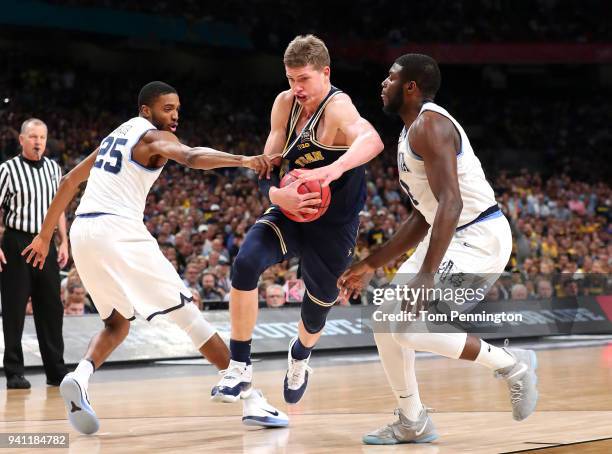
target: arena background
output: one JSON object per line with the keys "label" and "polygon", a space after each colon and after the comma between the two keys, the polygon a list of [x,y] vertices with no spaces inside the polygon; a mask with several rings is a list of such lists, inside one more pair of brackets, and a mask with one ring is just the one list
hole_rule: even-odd
{"label": "arena background", "polygon": [[[394,59],[405,52],[426,53],[439,60],[443,85],[436,99],[464,126],[513,230],[514,250],[505,273],[487,298],[487,304],[508,304],[525,313],[546,312],[516,331],[516,338],[576,334],[599,334],[598,345],[605,345],[612,334],[612,308],[609,273],[612,262],[610,160],[612,144],[612,32],[610,6],[604,1],[512,1],[496,0],[417,2],[374,1],[296,2],[282,1],[227,2],[108,0],[98,2],[85,0],[0,1],[0,161],[19,154],[18,131],[23,119],[33,116],[43,119],[50,129],[46,155],[58,161],[66,173],[95,148],[101,139],[123,121],[137,114],[136,96],[141,85],[151,80],[164,80],[178,89],[182,106],[178,135],[187,145],[202,145],[241,154],[261,154],[269,128],[269,111],[277,92],[288,88],[281,57],[286,44],[297,34],[314,33],[326,41],[332,60],[331,82],[348,93],[361,113],[381,133],[386,150],[368,166],[368,201],[362,215],[356,257],[364,257],[393,234],[412,208],[397,182],[396,145],[402,122],[382,114],[379,87]],[[169,163],[150,193],[144,221],[164,252],[199,298],[198,304],[228,339],[227,294],[231,280],[231,265],[246,232],[267,206],[251,173],[236,170],[196,171]],[[263,341],[254,343],[254,353],[282,353],[293,334],[303,288],[296,260],[269,268],[260,282],[261,315],[257,330]],[[331,323],[321,343],[321,349],[373,348],[374,342],[364,322],[373,289],[387,283],[402,260],[377,271],[370,289],[344,309],[332,310]],[[92,333],[101,324],[71,262],[64,270],[62,296],[65,306],[66,362],[78,362]],[[127,340],[109,362],[147,361],[195,356],[187,337],[162,325],[149,327],[139,319]],[[592,313],[593,320],[578,320],[568,329],[557,330],[555,311],[572,299]],[[29,374],[39,372],[40,360],[33,321],[28,318],[23,342]],[[273,284],[282,286],[287,302],[280,308],[266,308],[266,293]],[[71,223],[78,200],[66,212]],[[541,288],[550,285],[552,296]]]}

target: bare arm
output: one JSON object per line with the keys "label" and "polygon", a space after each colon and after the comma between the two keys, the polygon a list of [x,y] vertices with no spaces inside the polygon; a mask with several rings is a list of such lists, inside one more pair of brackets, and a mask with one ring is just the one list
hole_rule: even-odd
{"label": "bare arm", "polygon": [[[321,203],[318,193],[314,193],[298,194],[298,187],[302,184],[302,180],[299,179],[283,188],[276,187],[279,183],[277,177],[260,185],[260,189],[267,194],[271,202],[293,213],[297,216],[316,213],[316,209],[312,207]],[[280,166],[280,156],[284,150],[288,139],[288,134],[286,124],[290,114],[292,100],[293,97],[288,90],[278,95],[274,103],[271,114],[271,128],[265,145],[264,154],[275,160]]]}
{"label": "bare arm", "polygon": [[286,92],[282,92],[276,97],[271,111],[270,120],[270,132],[267,138],[264,149],[264,154],[272,157],[276,157],[283,153],[287,138],[286,124],[290,114],[292,96]]}
{"label": "bare arm", "polygon": [[414,209],[408,218],[385,244],[376,250],[364,260],[369,267],[373,270],[383,266],[392,261],[420,243],[427,233],[429,226],[422,215],[418,210]]}
{"label": "bare arm", "polygon": [[366,163],[373,159],[384,149],[384,145],[378,133],[368,121],[361,117],[348,95],[341,94],[325,108],[325,121],[332,130],[342,132],[346,138],[349,149],[338,159],[334,163],[309,172],[307,179],[324,179],[324,187],[347,171]]}
{"label": "bare arm", "polygon": [[[58,231],[60,238],[60,243],[63,245],[67,245],[68,243],[65,212],[62,212],[61,214],[57,225]],[[61,184],[61,178],[60,179],[59,183]],[[61,177],[61,173],[60,172],[60,177]]]}
{"label": "bare arm", "polygon": [[146,133],[144,142],[142,146],[145,147],[145,152],[151,156],[156,155],[160,155],[166,158],[195,169],[208,170],[223,167],[246,167],[254,170],[262,177],[268,173],[271,168],[270,158],[262,156],[254,156],[250,157],[241,155],[235,155],[223,152],[207,147],[190,147],[180,143],[175,135],[166,131],[153,130]]}
{"label": "bare arm", "polygon": [[457,161],[456,152],[459,145],[457,133],[450,120],[434,112],[424,112],[414,123],[409,137],[410,147],[422,156],[428,181],[432,191],[438,202],[436,214],[434,219],[429,247],[420,271],[422,273],[435,273],[438,269],[450,242],[455,232],[463,206],[460,191],[457,170]]}
{"label": "bare arm", "polygon": [[326,119],[332,123],[337,125],[338,130],[342,131],[347,139],[347,143],[350,147],[336,162],[343,172],[351,169],[368,162],[378,155],[384,149],[384,145],[379,135],[372,125],[366,120],[362,118],[350,99],[347,95],[342,96],[335,102],[330,104],[326,110]]}
{"label": "bare arm", "polygon": [[[276,98],[273,105],[270,118],[271,128],[264,147],[264,154],[274,159],[273,163],[280,166],[282,158],[280,156],[284,150],[285,144],[287,140],[286,121],[290,113],[291,97],[287,92],[282,92]],[[264,180],[260,179],[258,185],[261,193],[266,197],[272,201],[273,193],[277,190],[280,183],[278,172],[273,172],[270,178]]]}
{"label": "bare arm", "polygon": [[62,212],[59,219],[58,226],[58,230],[60,238],[60,243],[58,248],[58,252],[57,259],[60,269],[64,268],[68,261],[69,257],[69,249],[67,233],[67,228],[65,212]]}
{"label": "bare arm", "polygon": [[57,226],[58,227],[58,231],[61,243],[66,243],[68,242],[67,231],[67,226],[65,214],[66,213],[62,212],[59,219]]}
{"label": "bare arm", "polygon": [[26,257],[28,264],[33,259],[32,266],[42,269],[47,255],[50,242],[56,225],[60,225],[60,217],[64,219],[63,223],[64,235],[66,235],[65,215],[64,212],[77,193],[81,183],[87,180],[98,153],[98,148],[68,173],[62,177],[58,190],[53,199],[44,219],[41,231],[34,239],[31,244],[25,248],[21,255]]}
{"label": "bare arm", "polygon": [[423,238],[427,233],[429,226],[422,215],[415,209],[408,218],[395,233],[391,239],[365,259],[349,267],[340,277],[337,282],[337,286],[341,291],[341,298],[356,297],[365,288],[372,277],[376,269],[385,265],[406,252],[412,247],[416,246]]}
{"label": "bare arm", "polygon": [[45,216],[40,234],[39,235],[43,240],[50,241],[56,225],[60,227],[60,235],[62,235],[61,229],[62,229],[60,218],[63,218],[63,231],[62,242],[66,237],[66,229],[65,216],[64,212],[77,193],[81,184],[88,179],[89,175],[97,156],[98,148],[88,156],[69,172],[61,178],[59,187]]}

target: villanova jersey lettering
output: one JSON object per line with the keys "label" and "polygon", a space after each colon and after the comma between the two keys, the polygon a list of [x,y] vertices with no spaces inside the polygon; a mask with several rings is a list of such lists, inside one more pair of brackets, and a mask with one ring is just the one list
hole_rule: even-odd
{"label": "villanova jersey lettering", "polygon": [[398,152],[398,168],[403,172],[410,172],[410,171],[406,164],[405,159],[404,153],[400,152],[399,154]]}
{"label": "villanova jersey lettering", "polygon": [[144,118],[136,117],[122,124],[102,140],[95,163],[90,174],[86,188],[76,212],[77,215],[92,213],[108,213],[136,220],[142,220],[148,192],[163,169],[148,169],[132,159],[132,150],[147,131],[155,129],[154,125]]}

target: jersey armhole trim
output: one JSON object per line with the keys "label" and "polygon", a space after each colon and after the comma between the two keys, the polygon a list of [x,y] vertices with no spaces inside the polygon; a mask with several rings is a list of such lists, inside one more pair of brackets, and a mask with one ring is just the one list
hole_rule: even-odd
{"label": "jersey armhole trim", "polygon": [[159,167],[149,167],[142,164],[136,161],[133,157],[133,149],[138,143],[146,133],[152,130],[156,130],[156,128],[150,128],[146,130],[138,137],[138,138],[135,143],[130,149],[129,157],[129,161],[131,162],[140,168],[146,171],[151,172],[156,172],[160,170],[164,167],[163,165]]}
{"label": "jersey armhole trim", "polygon": [[[420,112],[422,113],[428,111],[436,113],[441,116],[447,119],[451,123],[458,135],[460,140],[459,149],[454,152],[457,158],[461,157],[464,154],[463,149],[463,139],[461,133],[458,128],[456,124],[447,116],[436,110],[425,108]],[[423,161],[422,156],[415,151],[410,144],[409,137],[409,129],[406,134],[406,138],[408,146],[408,150],[415,156],[417,160]]]}

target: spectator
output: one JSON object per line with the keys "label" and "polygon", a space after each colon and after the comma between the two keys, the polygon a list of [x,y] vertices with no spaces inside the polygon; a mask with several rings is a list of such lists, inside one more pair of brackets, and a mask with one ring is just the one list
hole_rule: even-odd
{"label": "spectator", "polygon": [[579,288],[578,281],[572,278],[568,279],[563,282],[563,293],[565,297],[577,297],[579,294]]}
{"label": "spectator", "polygon": [[525,285],[516,283],[512,286],[511,290],[510,299],[514,301],[520,301],[527,300],[529,296],[527,287]]}
{"label": "spectator", "polygon": [[285,293],[281,285],[276,284],[272,284],[266,288],[266,306],[269,308],[278,308],[284,306],[286,302]]}
{"label": "spectator", "polygon": [[496,282],[495,284],[491,286],[485,297],[485,300],[489,302],[494,302],[499,301],[502,299],[500,290],[499,286]]}
{"label": "spectator", "polygon": [[187,266],[184,273],[184,277],[183,281],[186,286],[190,288],[195,289],[198,294],[202,291],[202,288],[199,281],[199,272],[198,265],[194,262],[190,262]]}
{"label": "spectator", "polygon": [[78,301],[74,301],[68,302],[64,309],[64,316],[80,316],[85,314],[85,306],[84,301]]}
{"label": "spectator", "polygon": [[540,279],[537,283],[536,291],[536,295],[537,299],[551,299],[553,296],[553,286],[550,280],[546,279]]}
{"label": "spectator", "polygon": [[201,294],[203,302],[218,302],[223,301],[224,292],[219,288],[217,287],[216,282],[215,275],[211,272],[207,272],[203,274],[201,282],[202,282],[202,290]]}

